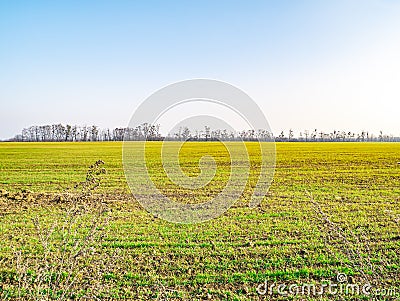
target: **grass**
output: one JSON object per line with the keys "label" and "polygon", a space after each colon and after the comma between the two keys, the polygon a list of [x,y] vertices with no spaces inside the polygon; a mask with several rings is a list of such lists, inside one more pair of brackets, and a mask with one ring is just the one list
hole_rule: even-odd
{"label": "grass", "polygon": [[[258,208],[251,209],[247,207],[257,175],[257,146],[253,143],[247,143],[252,168],[248,185],[241,199],[222,216],[205,223],[184,225],[172,224],[150,215],[130,196],[122,168],[122,143],[0,143],[0,189],[4,190],[0,199],[0,281],[2,289],[7,289],[13,268],[11,263],[14,252],[19,250],[28,257],[40,256],[41,252],[32,219],[37,216],[44,227],[50,227],[65,206],[61,192],[74,183],[84,181],[87,167],[99,159],[106,162],[107,173],[93,198],[100,197],[110,210],[108,226],[103,238],[96,246],[96,257],[111,258],[112,264],[98,260],[99,281],[116,300],[130,296],[135,299],[152,300],[166,296],[171,300],[258,300],[257,286],[265,281],[276,281],[288,284],[306,282],[334,281],[338,272],[345,273],[355,282],[373,281],[376,288],[397,288],[400,294],[400,164],[400,143],[278,143],[276,173],[268,195]],[[193,176],[199,174],[198,161],[202,154],[208,153],[216,158],[217,168],[216,178],[208,185],[194,192],[176,187],[164,174],[158,158],[160,143],[149,143],[149,169],[158,186],[166,194],[179,201],[188,202],[210,198],[221,190],[229,173],[229,162],[224,154],[226,150],[222,144],[200,142],[186,143],[181,152],[180,161],[186,174]]]}

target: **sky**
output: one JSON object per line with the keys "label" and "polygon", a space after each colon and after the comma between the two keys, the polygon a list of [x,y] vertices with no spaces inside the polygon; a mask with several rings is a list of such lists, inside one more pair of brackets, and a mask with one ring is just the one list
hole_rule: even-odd
{"label": "sky", "polygon": [[245,91],[261,108],[275,134],[292,129],[296,132],[315,129],[326,131],[340,130],[380,132],[400,136],[400,2],[394,0],[278,1],[208,1],[22,1],[0,1],[0,139],[10,138],[27,126],[57,123],[114,127],[126,126],[138,105],[155,91],[174,82],[196,78],[210,78],[227,82]]}

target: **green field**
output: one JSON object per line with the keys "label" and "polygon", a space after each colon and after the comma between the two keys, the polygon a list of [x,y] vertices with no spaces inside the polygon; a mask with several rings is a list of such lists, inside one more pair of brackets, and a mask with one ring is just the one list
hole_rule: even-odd
{"label": "green field", "polygon": [[[172,224],[148,214],[130,194],[122,168],[122,144],[117,142],[92,142],[88,143],[0,143],[0,241],[0,292],[5,299],[14,297],[21,272],[37,275],[35,261],[46,252],[32,218],[39,217],[42,234],[56,221],[60,221],[70,203],[63,200],[78,192],[71,190],[75,183],[84,181],[88,167],[98,160],[103,160],[107,173],[102,176],[101,185],[90,196],[84,196],[89,205],[101,201],[108,209],[108,221],[99,240],[91,242],[94,251],[78,262],[85,270],[89,266],[96,275],[94,280],[75,275],[82,291],[73,298],[77,298],[92,287],[101,296],[117,299],[152,300],[243,300],[291,299],[291,296],[261,296],[255,289],[265,281],[289,284],[335,281],[338,273],[346,274],[350,283],[371,283],[375,289],[394,289],[400,295],[400,158],[400,143],[278,143],[275,176],[267,196],[259,206],[253,209],[247,207],[257,176],[259,150],[256,143],[246,143],[251,161],[251,172],[247,187],[240,200],[221,217],[199,224]],[[217,178],[205,187],[194,192],[176,187],[165,175],[159,162],[160,142],[148,142],[149,170],[158,187],[167,195],[181,202],[191,202],[197,195],[202,201],[220,192],[229,174],[229,163],[224,146],[216,142],[186,142],[181,152],[181,166],[186,174],[191,176],[199,174],[198,161],[206,153],[217,158]],[[76,230],[66,245],[71,248],[75,240],[83,238],[93,213],[88,210],[81,224],[73,224]],[[63,235],[50,231],[48,252],[54,254]],[[323,300],[339,299],[370,300],[371,296],[325,296]],[[27,268],[20,270],[14,255],[19,254]],[[399,295],[390,297],[377,296],[377,300],[399,300]]]}

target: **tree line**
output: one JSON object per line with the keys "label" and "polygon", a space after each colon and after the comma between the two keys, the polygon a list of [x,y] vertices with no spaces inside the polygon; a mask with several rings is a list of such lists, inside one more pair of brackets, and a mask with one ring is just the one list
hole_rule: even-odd
{"label": "tree line", "polygon": [[297,135],[291,128],[286,134],[283,130],[277,137],[271,132],[264,129],[252,130],[245,130],[237,132],[229,131],[225,129],[212,129],[208,126],[204,126],[202,130],[191,130],[187,127],[183,126],[173,133],[164,137],[160,132],[160,125],[153,125],[148,123],[144,123],[133,128],[125,127],[126,128],[102,129],[95,125],[89,126],[65,125],[59,124],[32,126],[23,129],[21,133],[8,141],[33,142],[76,142],[99,141],[135,141],[152,140],[157,141],[161,140],[178,141],[241,141],[270,141],[274,140],[278,142],[387,142],[400,142],[400,137],[395,137],[392,135],[385,134],[381,131],[377,136],[367,131],[363,131],[359,133],[348,131],[341,131],[335,130],[329,133],[315,129],[311,131],[307,130],[298,132]]}
{"label": "tree line", "polygon": [[283,131],[275,138],[275,141],[286,142],[284,141],[294,142],[298,141],[303,142],[400,142],[400,137],[395,137],[392,135],[383,133],[381,130],[378,135],[376,135],[367,131],[362,131],[358,133],[350,131],[345,131],[335,130],[331,132],[318,131],[317,128],[311,131],[307,130],[300,132],[295,136],[294,132],[291,128],[286,135]]}
{"label": "tree line", "polygon": [[101,141],[123,141],[124,139],[129,140],[142,140],[146,139],[157,140],[162,140],[158,125],[152,125],[145,123],[134,128],[126,128],[102,129],[95,125],[89,126],[83,125],[85,126],[55,124],[49,125],[31,126],[22,130],[22,132],[11,139],[12,141],[33,142],[78,142]]}

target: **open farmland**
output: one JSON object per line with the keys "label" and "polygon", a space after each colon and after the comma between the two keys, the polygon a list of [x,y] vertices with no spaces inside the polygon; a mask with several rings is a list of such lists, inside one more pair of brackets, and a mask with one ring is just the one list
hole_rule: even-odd
{"label": "open farmland", "polygon": [[[205,300],[291,299],[291,296],[262,296],[255,289],[265,281],[288,284],[335,281],[338,273],[344,273],[351,283],[371,282],[375,288],[394,288],[400,293],[400,159],[400,143],[278,143],[275,176],[268,195],[258,207],[250,210],[248,203],[257,175],[257,143],[246,143],[251,162],[252,170],[247,187],[241,199],[223,215],[216,219],[198,224],[172,224],[148,214],[129,193],[122,167],[122,144],[117,142],[85,143],[0,143],[0,216],[0,287],[4,299],[16,297],[19,278],[23,273],[40,274],[32,266],[46,251],[37,232],[50,229],[56,220],[62,225],[63,212],[68,210],[69,200],[76,191],[70,188],[76,183],[85,181],[86,169],[97,160],[103,160],[107,173],[102,175],[101,185],[91,193],[87,206],[100,201],[107,207],[107,221],[98,240],[91,242],[91,250],[78,263],[96,273],[96,279],[87,279],[77,271],[67,270],[65,274],[72,273],[82,289],[72,297],[78,299],[94,286],[99,297],[125,298],[156,300]],[[181,150],[180,160],[183,171],[190,176],[199,174],[198,162],[203,154],[215,156],[217,165],[216,179],[195,194],[204,200],[220,192],[229,174],[229,161],[223,144],[216,142],[187,142]],[[158,157],[161,142],[148,142],[149,171],[157,186],[168,195],[180,202],[192,201],[193,194],[174,185],[165,175]],[[72,247],[74,239],[85,238],[85,227],[90,228],[92,212],[88,213],[81,224],[73,224],[77,229],[66,245]],[[48,253],[55,253],[62,236],[48,230]],[[339,298],[370,299],[370,296],[357,296],[347,295]],[[25,269],[17,266],[16,255],[25,265]],[[323,296],[327,301],[340,296]]]}

